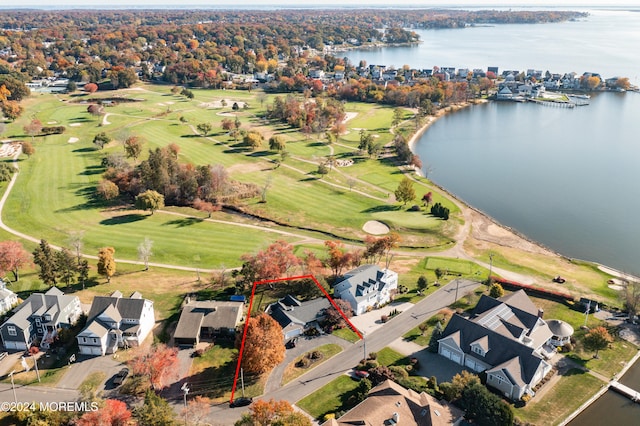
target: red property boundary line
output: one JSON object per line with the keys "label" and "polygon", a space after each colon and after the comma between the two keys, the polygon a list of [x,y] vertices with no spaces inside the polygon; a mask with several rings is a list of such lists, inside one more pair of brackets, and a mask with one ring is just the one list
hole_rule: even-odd
{"label": "red property boundary line", "polygon": [[248,312],[243,331],[243,335],[237,363],[231,394],[230,403],[234,401],[234,397],[237,385],[247,332],[249,320],[251,315],[253,302],[255,295],[255,291],[258,285],[270,284],[285,281],[289,281],[306,279],[310,279],[314,282],[331,304],[340,314],[354,332],[358,335],[360,339],[364,339],[362,335],[359,331],[349,320],[341,309],[337,305],[334,300],[322,286],[313,275],[302,275],[304,276],[299,276],[258,281],[254,282],[252,288]]}

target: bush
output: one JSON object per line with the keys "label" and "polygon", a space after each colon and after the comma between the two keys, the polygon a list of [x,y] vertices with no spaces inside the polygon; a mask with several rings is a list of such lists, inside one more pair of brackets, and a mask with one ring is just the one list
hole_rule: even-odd
{"label": "bush", "polygon": [[378,355],[377,352],[370,352],[369,355],[368,354],[370,360],[376,360]]}
{"label": "bush", "polygon": [[394,375],[397,379],[404,378],[408,378],[409,374],[407,370],[401,366],[393,366],[389,367],[389,369]]}
{"label": "bush", "polygon": [[317,360],[321,358],[322,358],[322,354],[318,351],[314,351],[307,354],[307,357],[312,360]]}
{"label": "bush", "polygon": [[297,361],[295,365],[295,366],[299,368],[307,368],[311,363],[309,359],[305,357],[304,357]]}
{"label": "bush", "polygon": [[45,136],[48,135],[57,134],[61,134],[65,132],[66,128],[63,126],[53,126],[49,127],[42,127],[40,134]]}
{"label": "bush", "polygon": [[389,319],[389,316],[385,315],[382,315],[381,317],[381,321],[382,323],[386,323]]}
{"label": "bush", "polygon": [[531,399],[532,398],[531,395],[525,393],[521,398],[521,399],[524,404],[528,403]]}
{"label": "bush", "polygon": [[564,352],[569,352],[573,350],[574,348],[573,344],[568,342],[563,345],[562,348]]}

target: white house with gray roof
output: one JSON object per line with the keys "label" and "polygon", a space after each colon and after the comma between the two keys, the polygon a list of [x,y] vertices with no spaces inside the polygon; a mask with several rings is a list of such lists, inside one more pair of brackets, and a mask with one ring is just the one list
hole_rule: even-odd
{"label": "white house with gray roof", "polygon": [[487,385],[497,389],[512,400],[518,400],[526,393],[534,396],[533,389],[552,368],[545,358],[554,350],[548,346],[553,333],[542,317],[542,312],[533,304],[524,291],[521,290],[497,300],[483,294],[469,319],[457,314],[452,317],[439,340],[438,354],[476,372],[486,371],[487,377]]}
{"label": "white house with gray roof", "polygon": [[80,354],[89,355],[103,355],[116,352],[119,348],[137,346],[147,337],[153,328],[155,321],[153,302],[143,298],[139,292],[133,292],[129,298],[123,297],[121,292],[117,291],[109,296],[95,296],[88,315],[86,327],[78,334],[77,338]]}
{"label": "white house with gray roof", "polygon": [[388,269],[381,269],[376,265],[363,265],[345,274],[342,280],[334,286],[334,296],[349,302],[355,315],[360,315],[372,309],[377,308],[390,302],[393,291],[397,289],[398,283],[398,274]]}
{"label": "white house with gray roof", "polygon": [[82,312],[78,297],[66,295],[56,287],[52,287],[45,293],[33,293],[13,311],[13,315],[6,320],[0,327],[0,334],[5,349],[12,350],[26,350],[33,344],[37,344],[44,349],[48,349],[50,344],[54,341],[59,329],[71,327],[75,323]]}
{"label": "white house with gray roof", "polygon": [[1,315],[10,310],[14,306],[18,303],[18,298],[16,294],[12,291],[6,288],[6,283],[0,278],[0,315]]}

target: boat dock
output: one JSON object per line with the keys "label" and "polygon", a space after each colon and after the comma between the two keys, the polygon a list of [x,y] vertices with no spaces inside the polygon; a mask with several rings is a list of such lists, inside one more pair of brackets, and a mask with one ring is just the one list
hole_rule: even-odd
{"label": "boat dock", "polygon": [[610,389],[611,389],[627,397],[636,403],[640,403],[640,392],[634,390],[629,387],[618,382],[619,381],[612,380],[609,384]]}

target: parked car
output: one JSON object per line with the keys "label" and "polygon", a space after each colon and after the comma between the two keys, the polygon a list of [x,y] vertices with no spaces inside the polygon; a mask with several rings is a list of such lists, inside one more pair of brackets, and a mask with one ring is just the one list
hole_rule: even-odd
{"label": "parked car", "polygon": [[114,380],[113,381],[114,385],[118,385],[122,384],[128,375],[129,373],[129,369],[127,368],[123,368],[114,376]]}
{"label": "parked car", "polygon": [[360,370],[356,370],[354,373],[355,378],[358,380],[365,378],[368,378],[370,374],[366,371]]}
{"label": "parked car", "polygon": [[298,338],[296,337],[294,338],[293,338],[286,343],[285,346],[288,349],[294,348],[296,347]]}
{"label": "parked car", "polygon": [[229,406],[232,408],[241,407],[249,405],[252,403],[252,398],[244,397],[239,397],[241,398],[237,398],[230,402]]}

